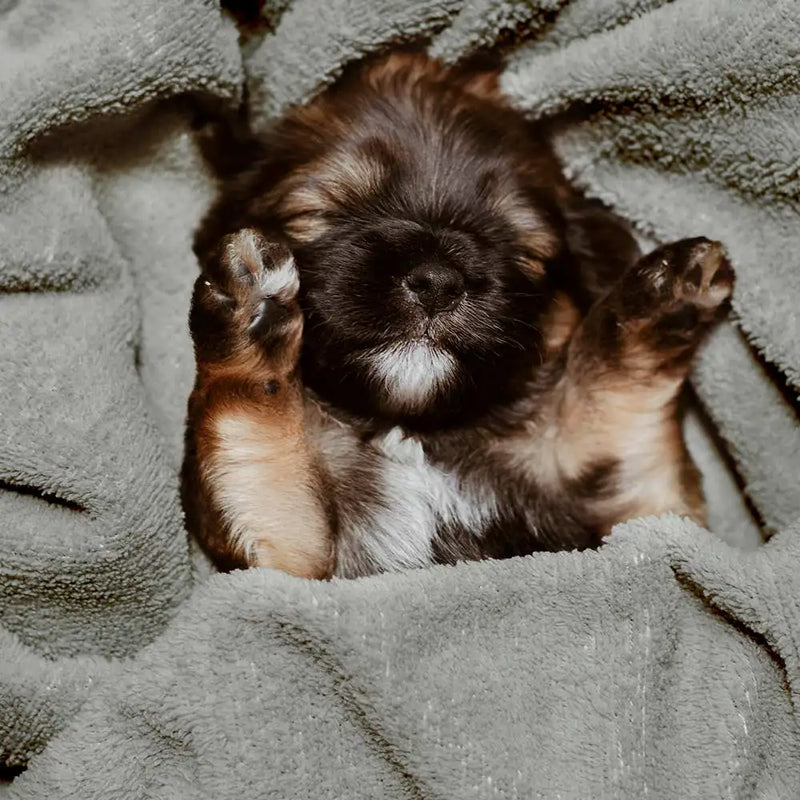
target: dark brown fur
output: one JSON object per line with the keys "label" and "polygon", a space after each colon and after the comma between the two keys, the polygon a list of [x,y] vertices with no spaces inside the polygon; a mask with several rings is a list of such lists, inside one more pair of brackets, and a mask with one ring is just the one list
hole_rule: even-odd
{"label": "dark brown fur", "polygon": [[[719,244],[699,239],[674,243],[642,258],[626,226],[599,205],[585,201],[566,183],[541,131],[504,104],[495,73],[450,69],[422,56],[398,54],[355,68],[334,88],[286,116],[259,146],[263,153],[246,173],[230,181],[197,236],[196,248],[204,269],[196,284],[190,321],[199,371],[189,406],[183,498],[189,526],[221,566],[269,565],[307,577],[350,576],[429,563],[597,546],[615,523],[633,516],[674,512],[705,520],[700,482],[682,441],[676,406],[692,353],[730,294],[734,276]],[[426,362],[443,375],[439,384],[418,373]]]}

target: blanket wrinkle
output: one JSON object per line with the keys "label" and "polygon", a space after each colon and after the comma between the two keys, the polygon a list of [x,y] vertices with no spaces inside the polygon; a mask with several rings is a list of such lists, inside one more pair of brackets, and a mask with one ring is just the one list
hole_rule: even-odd
{"label": "blanket wrinkle", "polygon": [[600,100],[607,104],[618,103],[624,108],[633,105],[657,110],[691,103],[697,110],[740,107],[758,97],[795,94],[798,85],[795,46],[775,47],[776,32],[783,36],[797,30],[796,0],[776,0],[766,7],[758,0],[743,0],[734,4],[726,0],[676,0],[634,17],[622,27],[600,32],[582,42],[579,53],[569,52],[569,47],[547,53],[548,59],[539,58],[535,42],[520,52],[508,71],[503,86],[520,107],[551,115],[572,105]]}
{"label": "blanket wrinkle", "polygon": [[[797,0],[412,0],[271,0],[264,5],[265,32],[240,42],[232,20],[211,0],[89,0],[81,6],[52,0],[0,1],[0,564],[0,763],[28,768],[0,793],[19,800],[159,798],[459,798],[791,798],[800,796],[800,549],[800,427],[794,395],[800,387],[800,197],[796,153],[800,152]],[[235,107],[247,90],[258,126],[325,87],[355,59],[408,42],[425,43],[450,62],[499,44],[508,60],[502,83],[517,108],[553,123],[554,145],[572,181],[628,218],[647,243],[703,234],[724,240],[738,273],[733,315],[702,348],[691,377],[696,405],[685,417],[687,443],[704,474],[710,532],[678,517],[645,518],[620,525],[598,552],[556,553],[322,583],[260,569],[217,576],[186,537],[177,494],[185,405],[194,370],[185,317],[196,269],[191,234],[216,190],[192,133],[198,97]]]}
{"label": "blanket wrinkle", "polygon": [[[361,3],[356,15],[348,2],[317,3],[313,0],[297,0],[281,15],[275,34],[267,35],[262,43],[247,59],[246,66],[253,124],[257,127],[264,125],[292,105],[307,100],[339,75],[346,64],[380,48],[425,39],[448,24],[464,4],[464,0],[408,0],[401,4],[389,0]],[[309,27],[309,20],[314,20],[313,28]]]}
{"label": "blanket wrinkle", "polygon": [[794,706],[798,707],[800,679],[800,582],[792,564],[800,548],[800,526],[796,523],[773,537],[764,547],[752,552],[745,552],[731,547],[697,526],[685,527],[673,519],[661,524],[657,537],[645,520],[632,521],[616,528],[609,540],[611,546],[646,548],[666,554],[673,569],[706,597],[712,605],[764,638],[786,668]]}

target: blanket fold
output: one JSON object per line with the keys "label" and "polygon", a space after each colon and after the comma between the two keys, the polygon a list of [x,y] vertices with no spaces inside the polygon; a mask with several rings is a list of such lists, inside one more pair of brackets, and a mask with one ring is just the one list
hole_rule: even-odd
{"label": "blanket fold", "polygon": [[[212,1],[94,0],[81,6],[48,0],[0,3],[0,517],[0,762],[29,766],[4,792],[15,798],[237,797],[370,798],[610,797],[787,798],[800,796],[800,607],[800,431],[797,396],[800,385],[800,125],[800,4],[794,0],[474,0],[330,0],[279,0],[265,4],[268,32],[242,49],[234,26]],[[508,56],[502,85],[516,107],[549,120],[564,168],[576,183],[626,216],[649,242],[706,234],[725,241],[738,274],[733,319],[717,330],[696,363],[692,389],[701,407],[686,422],[691,446],[706,473],[713,534],[675,517],[637,519],[618,527],[599,552],[551,554],[328,583],[306,582],[266,570],[212,576],[186,543],[177,494],[185,404],[194,372],[185,318],[195,267],[191,234],[215,189],[192,135],[197,95],[236,107],[246,88],[259,126],[324,87],[356,58],[410,40],[451,61],[497,44]]]}
{"label": "blanket fold", "polygon": [[[125,797],[131,785],[154,797],[355,797],[576,797],[792,797],[800,779],[795,718],[780,666],[768,653],[678,585],[661,556],[622,546],[600,553],[569,554],[430,570],[347,583],[312,584],[262,570],[213,579],[184,609],[164,636],[143,651],[118,684],[100,687],[69,726],[16,783],[12,797]],[[675,519],[664,531],[680,534],[684,525]]]}
{"label": "blanket fold", "polygon": [[[126,182],[127,205],[117,215],[138,224],[158,207],[166,164],[149,154],[146,167],[161,178],[138,195],[146,207],[138,210],[131,190],[137,167],[120,161],[134,151],[122,143],[127,111],[191,91],[236,101],[241,88],[241,63],[235,30],[207,3],[92,3],[90,8],[49,2],[21,2],[0,13],[0,93],[4,109],[0,131],[0,365],[0,627],[3,669],[0,756],[9,763],[23,763],[74,713],[86,693],[77,663],[64,667],[63,658],[95,659],[91,673],[107,672],[103,658],[130,656],[161,631],[191,590],[191,570],[177,495],[177,473],[181,417],[176,408],[169,434],[176,443],[169,457],[142,384],[152,371],[140,363],[149,353],[149,322],[155,291],[140,288],[115,217],[114,188]],[[151,242],[150,259],[169,258],[170,223],[175,221],[184,271],[174,262],[175,280],[184,282],[166,324],[188,341],[184,323],[189,278],[196,269],[188,247],[192,228],[212,189],[199,163],[177,155],[172,172],[180,172],[181,191],[170,198],[183,212],[160,215],[161,234]],[[159,370],[174,372],[172,347]],[[138,121],[128,139],[140,138],[143,124]],[[186,352],[186,381],[191,379],[191,352]],[[182,137],[188,142],[185,112]]]}

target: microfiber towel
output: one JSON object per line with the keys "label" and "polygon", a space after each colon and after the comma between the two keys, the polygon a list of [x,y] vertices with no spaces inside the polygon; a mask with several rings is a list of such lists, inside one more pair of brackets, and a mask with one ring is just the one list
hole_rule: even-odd
{"label": "microfiber towel", "polygon": [[[234,101],[242,89],[241,61],[236,32],[213,5],[201,2],[89,3],[19,2],[0,12],[0,319],[0,674],[0,755],[13,764],[41,746],[80,703],[92,678],[107,669],[106,659],[128,657],[159,633],[191,590],[192,573],[177,495],[181,411],[168,418],[162,409],[173,386],[176,410],[183,406],[193,372],[184,315],[195,264],[190,249],[192,230],[214,187],[190,143],[189,116],[174,105],[168,113],[156,114],[158,105],[189,92]],[[157,275],[148,272],[156,264],[170,266]]]}
{"label": "microfiber towel", "polygon": [[[4,762],[28,767],[5,791],[14,798],[626,798],[791,798],[800,796],[800,606],[799,250],[800,2],[746,0],[421,0],[413,2],[278,0],[264,4],[266,32],[240,46],[233,26],[212,3],[92,4],[94,14],[50,1],[20,2],[0,9],[0,96],[6,110],[0,125],[0,503],[0,743]],[[689,445],[705,474],[712,533],[674,516],[621,524],[598,552],[548,554],[345,581],[308,582],[263,569],[216,576],[186,542],[176,496],[183,414],[193,369],[185,318],[194,274],[190,234],[215,190],[190,131],[206,100],[234,107],[246,90],[256,127],[327,86],[353,59],[414,40],[449,61],[498,45],[507,59],[502,85],[515,107],[548,123],[569,177],[632,221],[644,241],[655,242],[703,233],[725,241],[738,274],[733,317],[716,331],[697,360],[691,386],[698,403],[685,423]]]}
{"label": "microfiber towel", "polygon": [[[66,728],[10,789],[14,798],[220,797],[229,798],[488,798],[795,797],[800,783],[800,741],[782,665],[747,633],[706,608],[700,598],[680,585],[658,546],[652,556],[627,542],[598,553],[556,554],[327,584],[306,582],[263,570],[212,578],[185,607],[164,635],[141,653],[118,681],[98,687]],[[660,536],[685,533],[680,520],[661,520]]]}

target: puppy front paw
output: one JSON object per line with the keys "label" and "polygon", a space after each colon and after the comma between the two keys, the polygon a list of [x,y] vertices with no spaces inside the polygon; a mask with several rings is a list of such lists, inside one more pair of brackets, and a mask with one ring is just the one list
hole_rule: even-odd
{"label": "puppy front paw", "polygon": [[618,289],[620,315],[623,322],[632,320],[642,332],[650,331],[648,338],[653,346],[669,350],[690,348],[701,340],[709,325],[726,309],[733,290],[735,279],[733,268],[721,243],[700,237],[667,244],[644,256],[624,277]]}
{"label": "puppy front paw", "polygon": [[624,277],[620,288],[625,310],[629,316],[644,318],[675,310],[678,305],[689,304],[713,315],[731,296],[734,284],[734,273],[722,243],[701,237],[679,241],[662,246],[642,258]]}
{"label": "puppy front paw", "polygon": [[210,362],[219,361],[255,347],[265,355],[281,350],[297,350],[302,329],[302,317],[297,300],[299,277],[291,252],[285,245],[269,241],[254,229],[243,229],[222,239],[213,258],[209,260],[195,284],[190,314],[190,328],[198,361]]}
{"label": "puppy front paw", "polygon": [[689,250],[678,262],[680,274],[675,283],[676,294],[679,300],[690,304],[706,312],[712,316],[725,305],[732,295],[735,281],[735,275],[724,248],[720,242],[701,238],[692,240],[685,240]]}

